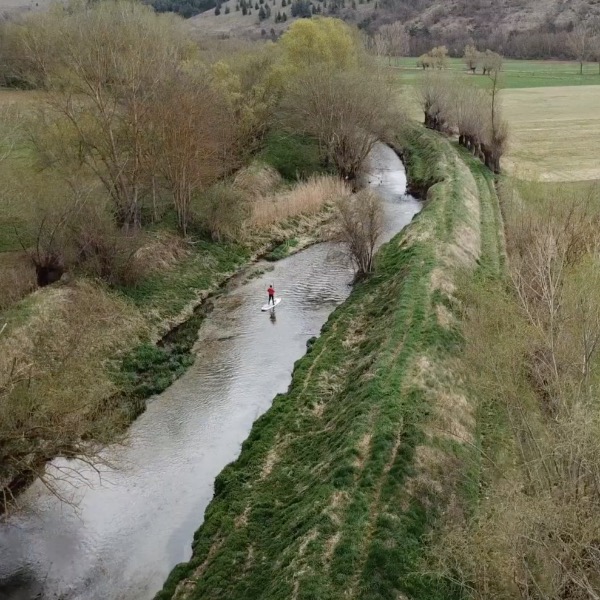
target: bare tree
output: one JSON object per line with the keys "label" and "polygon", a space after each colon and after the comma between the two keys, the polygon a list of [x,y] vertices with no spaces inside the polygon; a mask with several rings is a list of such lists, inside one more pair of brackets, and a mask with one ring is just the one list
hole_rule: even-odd
{"label": "bare tree", "polygon": [[480,53],[481,60],[483,69],[483,75],[495,76],[495,75],[499,74],[502,69],[503,65],[503,59],[501,55],[495,52],[486,49],[485,53]]}
{"label": "bare tree", "polygon": [[467,45],[464,50],[464,56],[463,54],[464,61],[468,69],[474,74],[480,61],[480,54],[477,50],[474,45]]}
{"label": "bare tree", "polygon": [[482,150],[485,157],[485,164],[495,173],[500,173],[500,161],[501,157],[505,151],[508,138],[508,125],[501,115],[500,101],[502,57],[493,53],[485,53],[488,61],[486,72],[491,82],[491,86],[489,90],[490,106],[490,114],[488,123],[488,130],[485,142],[482,146]]}
{"label": "bare tree", "polygon": [[439,46],[433,48],[429,53],[432,59],[432,67],[439,69],[445,69],[448,64],[448,51],[446,46]]}
{"label": "bare tree", "polygon": [[450,104],[453,87],[453,81],[443,73],[435,72],[429,72],[424,75],[419,83],[418,91],[419,95],[420,103],[424,113],[424,120],[425,126],[431,129],[439,131],[445,131],[450,128],[452,111]]}
{"label": "bare tree", "polygon": [[583,65],[589,58],[592,51],[592,33],[586,24],[581,23],[574,28],[567,38],[567,46],[574,59],[578,61],[580,66],[580,75],[583,75]]}
{"label": "bare tree", "polygon": [[405,56],[409,50],[409,44],[410,38],[404,26],[398,21],[391,24],[382,26],[374,37],[374,44],[375,50],[378,55],[388,57],[388,64],[391,64],[392,57]]}
{"label": "bare tree", "polygon": [[485,138],[487,118],[487,100],[486,93],[482,90],[473,86],[462,85],[455,85],[452,91],[453,117],[457,130],[460,144],[483,161],[482,144]]}
{"label": "bare tree", "polygon": [[598,65],[598,73],[600,76],[600,33],[597,33],[592,39],[592,57]]}
{"label": "bare tree", "polygon": [[80,163],[86,165],[102,182],[113,201],[117,222],[125,228],[138,228],[141,224],[141,208],[150,186],[147,165],[148,150],[147,135],[151,127],[148,120],[150,107],[164,75],[175,69],[187,51],[184,36],[172,19],[157,18],[149,8],[122,0],[110,3],[89,5],[63,15],[60,21],[61,34],[56,53],[56,62],[46,79],[52,90],[50,107],[62,120],[57,125],[72,137]]}
{"label": "bare tree", "polygon": [[179,70],[163,81],[151,111],[151,120],[155,125],[151,161],[153,172],[162,176],[172,196],[174,206],[178,216],[178,224],[183,235],[187,235],[187,229],[191,216],[191,206],[194,195],[212,184],[234,166],[236,146],[234,119],[221,95],[211,88],[206,79],[198,80]]}
{"label": "bare tree", "polygon": [[383,229],[383,212],[380,198],[371,191],[364,190],[358,193],[339,200],[337,204],[338,222],[337,238],[344,246],[354,266],[357,278],[361,278],[372,272],[374,264],[374,257],[377,244]]}

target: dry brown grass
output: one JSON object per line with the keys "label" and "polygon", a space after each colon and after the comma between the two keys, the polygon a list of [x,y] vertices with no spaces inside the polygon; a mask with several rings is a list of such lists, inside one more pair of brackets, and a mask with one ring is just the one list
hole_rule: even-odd
{"label": "dry brown grass", "polygon": [[249,220],[249,225],[253,228],[265,228],[284,221],[292,217],[316,214],[329,204],[340,198],[349,196],[351,192],[349,187],[337,177],[327,176],[311,177],[308,181],[299,184],[292,189],[281,193],[257,198],[252,205],[252,214]]}
{"label": "dry brown grass", "polygon": [[600,86],[572,86],[504,90],[503,95],[504,114],[510,125],[509,151],[503,161],[503,166],[512,174],[525,179],[539,179],[547,181],[572,181],[596,179],[600,178],[600,163],[597,158],[600,145]]}
{"label": "dry brown grass", "polygon": [[5,253],[0,253],[0,312],[6,309],[23,298],[36,288],[36,277],[35,270],[32,263],[24,253],[18,252],[7,252]]}
{"label": "dry brown grass", "polygon": [[72,285],[58,285],[43,289],[31,295],[10,320],[0,337],[0,469],[0,496],[5,483],[17,473],[39,475],[50,487],[53,483],[43,471],[44,460],[59,454],[81,453],[84,460],[89,450],[80,443],[83,437],[90,436],[100,444],[111,440],[120,428],[119,417],[125,417],[106,403],[116,388],[105,365],[120,351],[130,346],[145,330],[144,320],[129,304],[113,295],[109,295],[103,287],[86,280]]}
{"label": "dry brown grass", "polygon": [[278,172],[273,167],[259,163],[254,163],[240,170],[236,175],[233,182],[234,187],[238,189],[249,197],[258,198],[273,193],[281,183],[282,179]]}
{"label": "dry brown grass", "polygon": [[135,253],[133,257],[133,265],[135,269],[140,269],[146,273],[168,270],[176,266],[178,262],[182,260],[190,254],[190,249],[185,242],[180,236],[166,232],[159,233],[148,235],[148,238]]}

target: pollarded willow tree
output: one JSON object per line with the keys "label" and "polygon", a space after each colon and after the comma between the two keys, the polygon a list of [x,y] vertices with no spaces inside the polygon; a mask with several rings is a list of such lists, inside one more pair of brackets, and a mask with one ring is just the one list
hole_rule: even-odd
{"label": "pollarded willow tree", "polygon": [[291,85],[282,107],[286,123],[295,131],[300,131],[318,139],[326,154],[342,178],[352,181],[358,176],[369,153],[379,137],[385,134],[391,118],[392,96],[384,81],[376,75],[360,70],[342,72],[320,69],[303,74]]}

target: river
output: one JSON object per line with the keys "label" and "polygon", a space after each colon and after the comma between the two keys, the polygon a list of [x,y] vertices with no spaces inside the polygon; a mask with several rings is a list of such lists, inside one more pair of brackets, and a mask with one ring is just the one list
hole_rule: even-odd
{"label": "river", "polygon": [[[278,262],[254,265],[252,278],[239,278],[217,301],[214,309],[201,326],[194,365],[165,392],[149,400],[146,411],[131,425],[128,444],[111,448],[105,456],[116,468],[105,467],[100,475],[87,467],[57,460],[49,468],[76,466],[82,477],[61,481],[60,489],[75,505],[61,503],[37,482],[21,496],[22,510],[0,525],[0,600],[151,600],[175,564],[190,558],[192,538],[212,497],[214,479],[226,464],[236,459],[254,421],[269,408],[275,395],[287,391],[295,362],[305,353],[307,339],[317,335],[333,309],[348,297],[352,272],[337,245],[322,242]],[[372,152],[368,183],[385,201],[385,242],[406,226],[420,209],[420,203],[406,194],[406,179],[403,164],[390,148],[379,143]],[[284,302],[271,314],[259,311],[271,282]]]}

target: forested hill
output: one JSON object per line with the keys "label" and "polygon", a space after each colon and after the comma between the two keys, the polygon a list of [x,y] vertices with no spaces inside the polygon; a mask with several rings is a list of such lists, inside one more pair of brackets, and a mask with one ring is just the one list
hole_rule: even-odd
{"label": "forested hill", "polygon": [[566,39],[569,33],[581,23],[591,24],[600,19],[600,3],[593,0],[477,0],[149,0],[158,11],[174,11],[187,18],[194,16],[191,23],[204,35],[266,37],[277,37],[294,19],[322,15],[337,16],[357,25],[368,33],[375,33],[383,25],[400,21],[410,35],[410,43],[405,53],[419,55],[438,45],[446,45],[452,55],[461,55],[465,45],[473,43],[516,58],[570,58]]}

